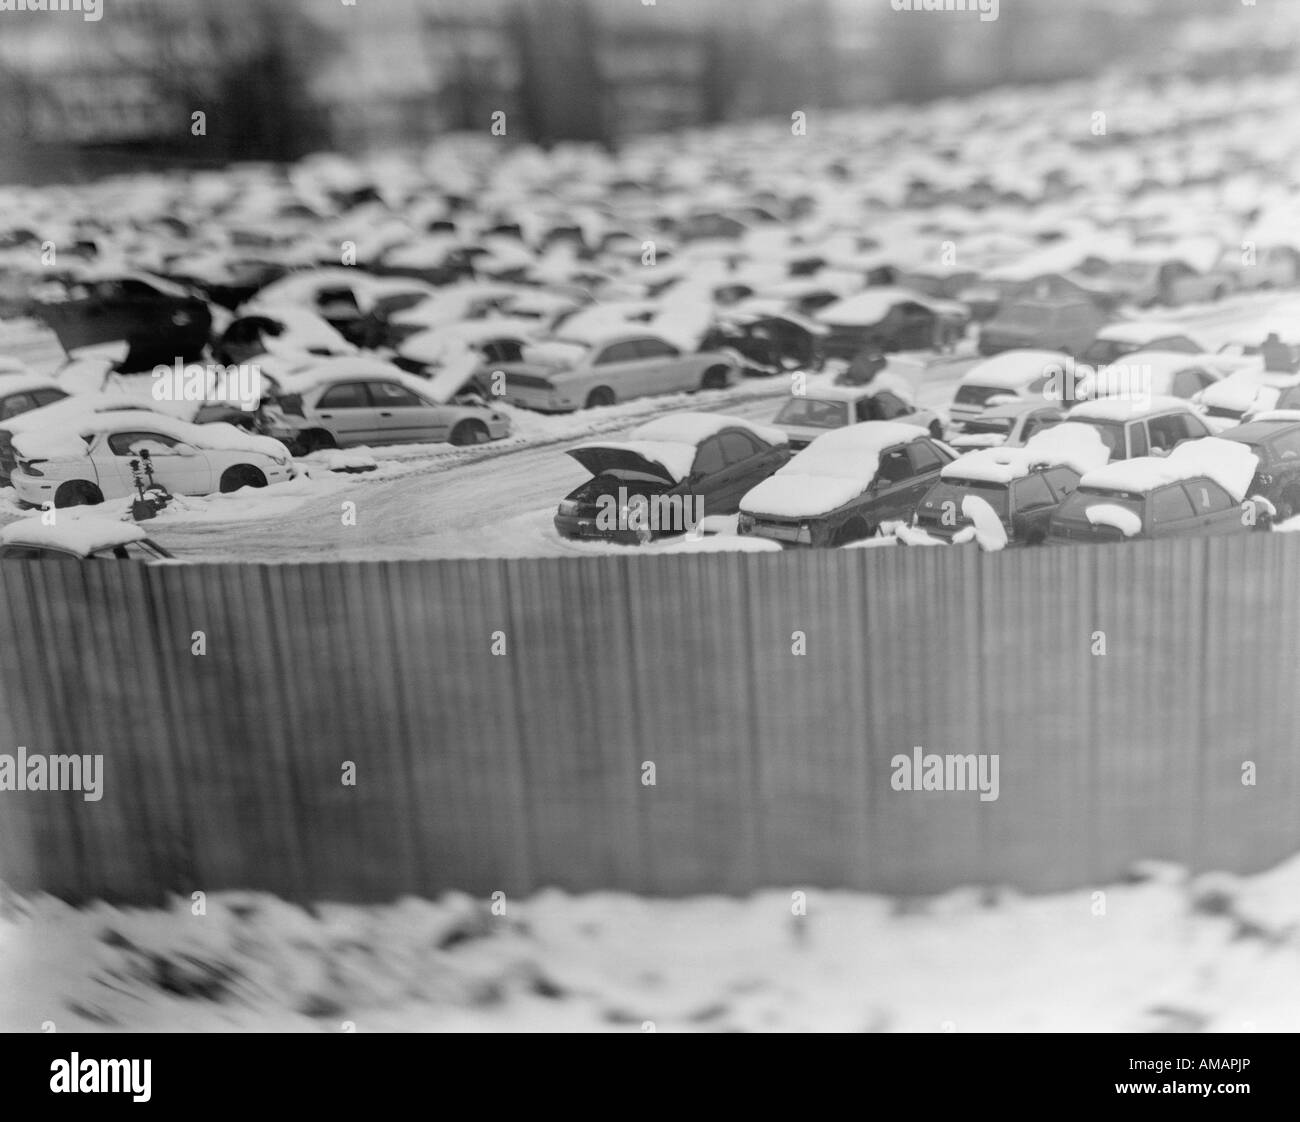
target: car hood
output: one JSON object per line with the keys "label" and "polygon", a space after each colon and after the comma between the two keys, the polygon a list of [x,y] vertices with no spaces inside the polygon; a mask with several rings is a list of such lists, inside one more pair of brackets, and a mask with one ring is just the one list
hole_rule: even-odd
{"label": "car hood", "polygon": [[567,454],[573,458],[594,476],[606,473],[627,472],[650,476],[671,484],[681,483],[689,474],[696,451],[694,446],[663,442],[629,442],[589,443],[568,450]]}
{"label": "car hood", "polygon": [[866,485],[864,479],[841,476],[782,475],[778,473],[763,481],[746,493],[740,504],[740,509],[745,513],[760,516],[765,515],[784,518],[814,518],[830,513],[861,495]]}

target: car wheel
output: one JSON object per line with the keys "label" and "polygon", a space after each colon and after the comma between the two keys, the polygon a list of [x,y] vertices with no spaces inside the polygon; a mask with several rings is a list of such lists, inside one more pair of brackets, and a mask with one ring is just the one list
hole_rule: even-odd
{"label": "car wheel", "polygon": [[453,429],[450,436],[450,442],[456,446],[465,446],[486,443],[490,439],[488,430],[482,422],[474,420],[459,422]]}
{"label": "car wheel", "polygon": [[1273,505],[1276,511],[1274,522],[1282,522],[1294,516],[1300,509],[1300,492],[1293,490],[1289,490],[1280,496]]}
{"label": "car wheel", "polygon": [[250,465],[236,465],[226,470],[221,477],[219,488],[221,493],[230,493],[247,486],[258,488],[264,487],[268,484],[265,475],[257,468]]}
{"label": "car wheel", "polygon": [[727,367],[717,366],[711,368],[705,372],[700,388],[704,390],[713,390],[726,388],[728,372]]}
{"label": "car wheel", "polygon": [[869,537],[873,531],[867,522],[860,518],[854,518],[845,523],[837,532],[834,538],[834,546],[842,546]]}
{"label": "car wheel", "polygon": [[589,393],[585,404],[585,408],[593,408],[609,406],[615,404],[615,394],[609,387],[602,386],[594,389]]}
{"label": "car wheel", "polygon": [[83,481],[74,481],[63,484],[57,491],[54,500],[54,507],[62,508],[85,505],[100,505],[104,500],[102,493],[97,486]]}

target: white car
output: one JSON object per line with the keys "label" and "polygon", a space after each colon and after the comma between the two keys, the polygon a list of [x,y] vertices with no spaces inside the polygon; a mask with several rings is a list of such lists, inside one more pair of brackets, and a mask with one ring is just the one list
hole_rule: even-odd
{"label": "white car", "polygon": [[937,439],[942,439],[944,428],[942,419],[931,410],[917,407],[898,385],[887,381],[882,385],[883,373],[866,386],[829,386],[809,389],[803,394],[794,395],[784,404],[772,423],[788,436],[791,448],[798,451],[828,430],[868,421],[897,421],[918,426]]}
{"label": "white car", "polygon": [[203,495],[286,482],[292,475],[290,452],[279,440],[250,434],[225,423],[195,425],[146,411],[130,410],[88,416],[70,427],[44,428],[16,435],[12,442],[17,461],[10,479],[20,501],[30,505],[63,507],[94,504],[136,494],[131,462],[147,450],[153,465],[154,482],[174,494]]}
{"label": "white car", "polygon": [[1045,392],[1054,374],[1059,382],[1070,361],[1064,352],[1018,349],[1006,351],[975,364],[962,376],[950,410],[951,421],[957,426],[980,417],[990,406],[1035,400],[1059,405],[1059,398],[1049,398]]}

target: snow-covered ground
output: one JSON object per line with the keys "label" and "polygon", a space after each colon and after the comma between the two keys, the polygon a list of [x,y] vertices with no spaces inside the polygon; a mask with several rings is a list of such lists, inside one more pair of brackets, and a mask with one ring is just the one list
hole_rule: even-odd
{"label": "snow-covered ground", "polygon": [[166,910],[124,910],[100,904],[79,910],[49,898],[0,897],[0,1031],[55,1031],[248,1030],[275,1031],[650,1031],[1296,1031],[1300,1024],[1300,856],[1253,878],[1210,874],[1192,878],[1173,866],[1147,865],[1125,883],[1039,897],[970,888],[934,898],[902,899],[791,886],[740,899],[717,897],[659,900],[613,894],[569,895],[553,890],[496,905],[459,894],[366,907],[323,904],[307,910],[266,895],[227,893],[210,896],[201,916],[185,898]]}

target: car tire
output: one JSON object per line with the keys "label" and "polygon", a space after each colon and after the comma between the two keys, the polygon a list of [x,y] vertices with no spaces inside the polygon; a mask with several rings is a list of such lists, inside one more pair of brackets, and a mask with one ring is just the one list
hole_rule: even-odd
{"label": "car tire", "polygon": [[450,435],[450,443],[455,446],[467,446],[485,443],[489,441],[490,435],[487,428],[482,422],[474,420],[460,422],[454,426]]}
{"label": "car tire", "polygon": [[1274,522],[1283,522],[1300,512],[1300,491],[1289,489],[1283,493],[1273,505],[1276,511]]}
{"label": "car tire", "polygon": [[98,505],[104,502],[104,498],[99,488],[93,484],[83,481],[73,481],[64,484],[59,487],[55,495],[54,504],[55,508],[64,508],[85,505]]}
{"label": "car tire", "polygon": [[236,465],[228,469],[222,474],[219,486],[220,492],[224,494],[236,491],[246,486],[261,488],[267,486],[267,481],[263,471],[251,465]]}
{"label": "car tire", "polygon": [[700,387],[701,390],[714,390],[727,388],[728,368],[724,366],[714,366],[705,371]]}
{"label": "car tire", "polygon": [[590,391],[585,402],[585,408],[595,408],[609,406],[615,404],[615,396],[613,390],[605,386],[599,386]]}

